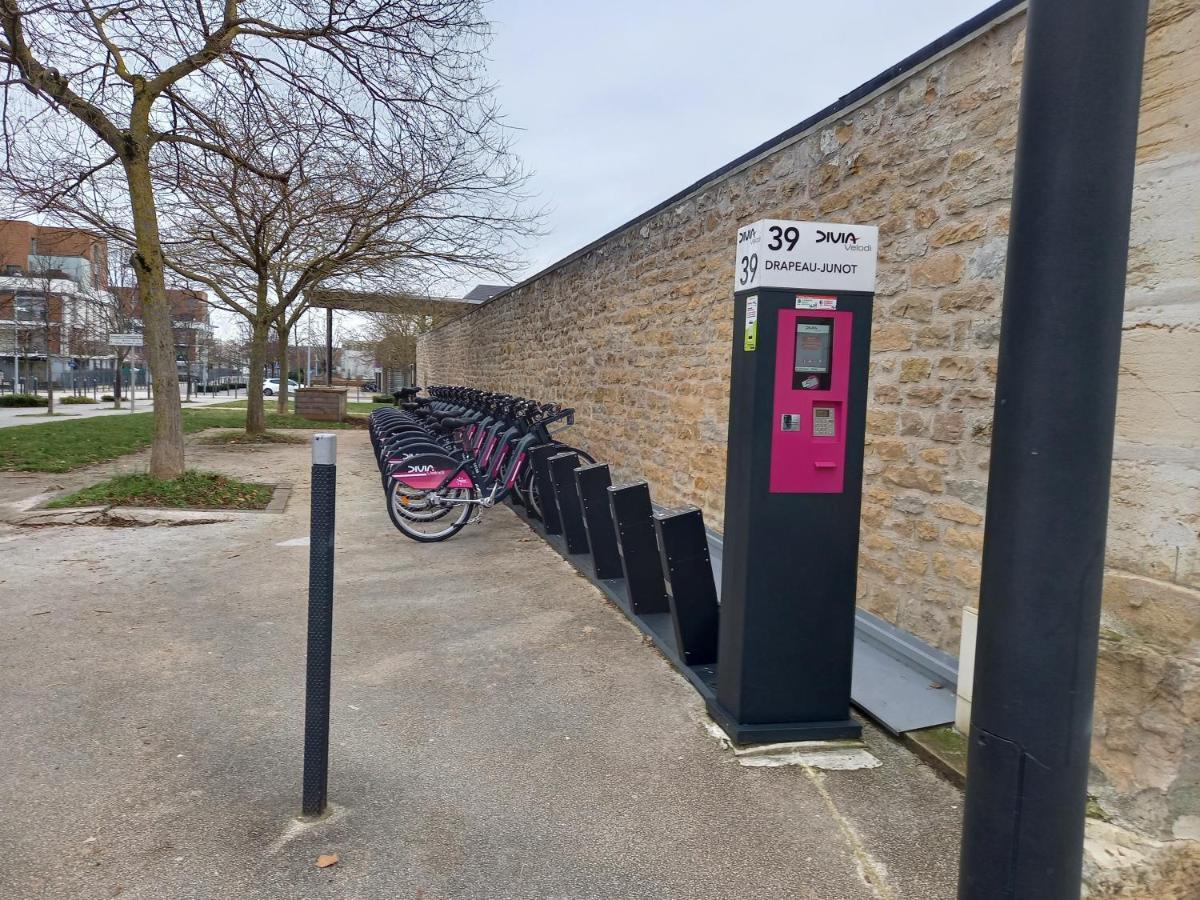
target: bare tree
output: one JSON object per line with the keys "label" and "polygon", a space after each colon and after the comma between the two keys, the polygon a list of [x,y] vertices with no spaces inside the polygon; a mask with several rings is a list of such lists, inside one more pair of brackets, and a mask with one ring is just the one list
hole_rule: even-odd
{"label": "bare tree", "polygon": [[236,338],[217,338],[212,341],[209,356],[209,363],[211,368],[233,372],[235,382],[239,377],[248,357],[248,343],[237,336]]}
{"label": "bare tree", "polygon": [[[130,259],[109,255],[108,281],[113,303],[100,311],[99,327],[106,330],[106,335],[116,333],[125,334],[134,332],[137,309],[136,297],[139,284]],[[114,347],[115,360],[113,391],[113,408],[120,408],[123,397],[123,367],[130,358],[131,348],[123,346]],[[136,386],[136,378],[131,365],[129,390],[131,395]]]}
{"label": "bare tree", "polygon": [[25,204],[86,222],[131,246],[144,313],[147,354],[155,383],[155,431],[150,470],[157,477],[174,477],[184,470],[183,440],[170,313],[165,288],[159,197],[163,176],[199,157],[225,160],[263,178],[286,181],[291,172],[271,164],[269,152],[247,157],[230,139],[219,109],[252,109],[265,145],[281,134],[279,97],[300,98],[285,111],[335,121],[365,142],[408,130],[427,135],[429,122],[458,121],[464,130],[486,136],[496,121],[487,86],[480,79],[482,42],[488,31],[473,0],[0,0],[0,99],[7,184]]}
{"label": "bare tree", "polygon": [[[277,333],[281,383],[278,410],[287,411],[288,338],[299,319],[309,308],[308,297],[323,286],[336,282],[394,290],[404,284],[411,291],[465,271],[504,274],[516,266],[513,237],[531,234],[536,218],[522,213],[522,175],[504,140],[463,128],[461,121],[437,120],[425,132],[375,133],[371,143],[329,121],[309,131],[299,122],[270,144],[271,164],[288,166],[289,179],[263,178],[266,161],[251,168],[207,155],[190,160],[173,186],[169,216],[173,226],[164,239],[166,264],[179,274],[212,290],[218,304],[247,320],[252,334],[247,430],[253,434],[263,429],[261,380],[271,328]],[[258,126],[244,122],[243,155],[256,160]]]}
{"label": "bare tree", "polygon": [[426,308],[403,312],[393,311],[369,312],[363,314],[362,323],[356,334],[357,339],[372,349],[378,365],[386,369],[402,369],[407,371],[416,361],[416,345],[418,336],[427,332],[452,319],[462,315],[465,310],[444,304],[430,303]]}

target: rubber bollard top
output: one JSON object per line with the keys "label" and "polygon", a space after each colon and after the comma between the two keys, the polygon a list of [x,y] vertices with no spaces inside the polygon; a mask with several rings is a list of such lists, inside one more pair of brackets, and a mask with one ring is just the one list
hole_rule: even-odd
{"label": "rubber bollard top", "polygon": [[313,436],[312,453],[312,461],[314,465],[336,465],[336,435],[331,433],[319,433]]}

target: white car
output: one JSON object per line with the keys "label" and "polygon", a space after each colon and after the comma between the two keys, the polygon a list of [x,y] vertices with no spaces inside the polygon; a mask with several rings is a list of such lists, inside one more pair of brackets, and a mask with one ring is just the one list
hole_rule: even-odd
{"label": "white car", "polygon": [[[280,390],[280,379],[276,378],[268,378],[263,380],[263,394],[266,396],[272,396]],[[287,389],[289,394],[293,393],[301,386],[296,382],[290,379],[287,382]]]}

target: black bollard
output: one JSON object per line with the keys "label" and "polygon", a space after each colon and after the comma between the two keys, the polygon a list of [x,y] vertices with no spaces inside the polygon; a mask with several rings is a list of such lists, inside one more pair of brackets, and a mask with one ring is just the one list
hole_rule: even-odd
{"label": "black bollard", "polygon": [[666,613],[669,609],[663,573],[652,516],[652,507],[648,485],[645,481],[608,488],[610,507],[618,540],[623,571],[631,609],[635,614]]}
{"label": "black bollard", "polygon": [[308,625],[302,815],[306,817],[321,816],[325,810],[327,798],[333,598],[336,477],[336,435],[325,433],[314,435],[312,454]]}
{"label": "black bollard", "polygon": [[595,577],[600,580],[623,578],[623,573],[614,525],[608,502],[608,488],[612,485],[608,464],[593,464],[580,467],[575,470],[577,487],[581,503],[588,541],[592,556]]}
{"label": "black bollard", "polygon": [[548,459],[562,451],[560,445],[548,444],[532,448],[528,455],[538,495],[544,532],[548,535],[562,534],[562,526],[548,464]]}
{"label": "black bollard", "polygon": [[661,551],[663,569],[666,574],[673,625],[679,654],[688,666],[709,665],[717,662],[717,645],[719,609],[711,560],[701,510],[695,506],[655,513],[654,519]]}
{"label": "black bollard", "polygon": [[573,452],[565,452],[549,457],[548,462],[549,470],[562,527],[562,531],[568,552],[574,554],[587,553],[589,549],[587,533],[584,523],[579,495],[575,481],[575,471],[579,465],[579,456]]}

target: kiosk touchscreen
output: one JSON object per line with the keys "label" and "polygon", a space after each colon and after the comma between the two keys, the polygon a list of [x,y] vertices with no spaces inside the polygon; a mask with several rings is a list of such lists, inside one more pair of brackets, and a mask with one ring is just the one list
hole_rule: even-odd
{"label": "kiosk touchscreen", "polygon": [[710,712],[736,743],[856,737],[861,729],[850,717],[850,690],[870,335],[878,233],[873,226],[764,220],[738,230],[734,294],[735,327],[732,364],[718,671]]}

